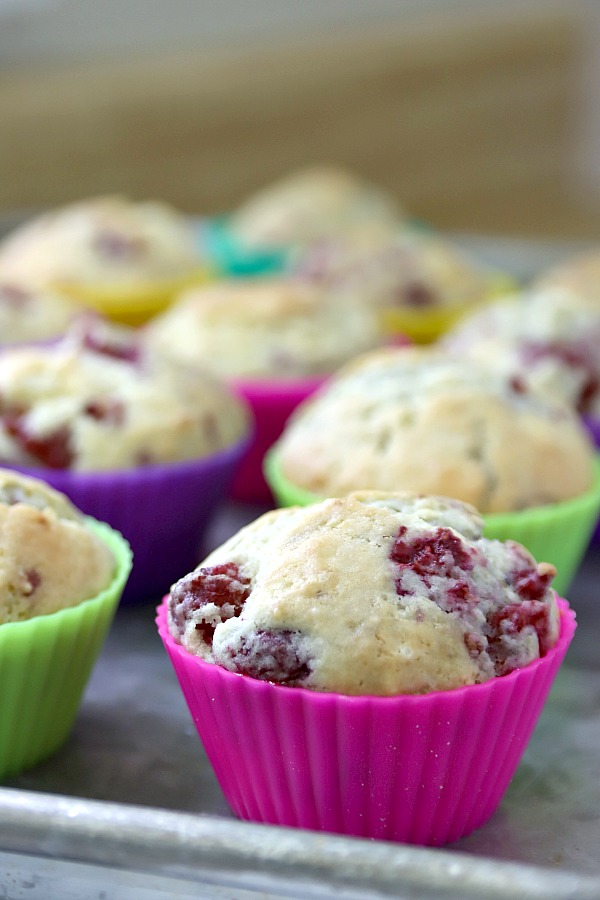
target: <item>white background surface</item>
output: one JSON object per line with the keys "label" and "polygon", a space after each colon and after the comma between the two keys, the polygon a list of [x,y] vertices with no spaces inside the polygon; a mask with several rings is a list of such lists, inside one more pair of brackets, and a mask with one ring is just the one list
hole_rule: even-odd
{"label": "white background surface", "polygon": [[353,30],[367,25],[375,27],[416,18],[433,21],[454,20],[456,16],[485,15],[512,17],[537,9],[574,8],[580,5],[580,0],[431,0],[0,0],[0,67],[88,58],[95,56],[120,56],[129,51],[138,53],[157,48],[227,46],[252,43],[261,44],[275,39]]}

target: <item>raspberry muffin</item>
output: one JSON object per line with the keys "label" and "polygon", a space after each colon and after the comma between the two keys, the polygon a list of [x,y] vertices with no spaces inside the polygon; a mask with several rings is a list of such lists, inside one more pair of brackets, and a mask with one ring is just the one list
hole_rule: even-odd
{"label": "raspberry muffin", "polygon": [[360,227],[377,232],[395,230],[404,219],[404,215],[392,197],[379,188],[366,182],[354,174],[339,167],[322,165],[299,170],[266,187],[247,199],[228,217],[228,227],[240,244],[255,249],[305,244],[321,237]]}
{"label": "raspberry muffin", "polygon": [[423,230],[405,229],[394,233],[378,234],[358,231],[327,237],[297,252],[291,265],[292,272],[297,276],[332,289],[362,295],[377,309],[387,330],[404,332],[418,342],[430,342],[468,311],[508,284],[508,278],[485,267],[446,240]]}
{"label": "raspberry muffin", "polygon": [[311,399],[298,409],[277,446],[282,473],[300,487],[328,496],[338,496],[361,488],[389,490],[395,487],[452,496],[474,505],[483,513],[496,513],[564,500],[588,490],[594,481],[593,452],[579,421],[569,408],[549,401],[476,362],[454,358],[432,348],[380,349],[345,366]]}
{"label": "raspberry muffin", "polygon": [[135,565],[124,597],[146,599],[163,593],[184,560],[191,562],[198,558],[200,540],[246,449],[251,420],[244,404],[211,376],[199,369],[170,361],[148,351],[134,330],[93,319],[81,321],[60,341],[50,347],[7,349],[0,355],[0,459],[4,464],[42,478],[68,495],[78,508],[120,530],[134,547]]}
{"label": "raspberry muffin", "polygon": [[320,286],[275,275],[269,278],[233,279],[189,290],[169,309],[146,326],[146,341],[157,351],[193,362],[200,361],[215,374],[226,379],[251,406],[255,421],[254,439],[233,483],[233,498],[245,502],[272,504],[272,496],[262,474],[263,456],[281,433],[288,418],[298,404],[312,393],[326,375],[357,354],[380,344],[383,340],[376,312],[357,296],[346,298]]}
{"label": "raspberry muffin", "polygon": [[346,366],[296,411],[269,456],[267,466],[268,479],[281,504],[312,502],[319,497],[344,495],[358,489],[407,490],[452,496],[476,506],[485,516],[487,533],[503,538],[511,537],[524,543],[537,556],[544,556],[557,566],[559,590],[566,588],[587,546],[600,504],[600,487],[593,445],[577,414],[567,406],[528,389],[525,383],[506,379],[494,369],[468,359],[458,359],[433,348],[406,348],[375,351]]}
{"label": "raspberry muffin", "polygon": [[600,312],[600,255],[598,248],[575,254],[564,261],[550,268],[541,274],[533,283],[533,289],[559,288],[568,292],[572,295],[572,303],[585,306]]}
{"label": "raspberry muffin", "polygon": [[0,344],[6,345],[41,342],[55,339],[64,333],[75,317],[81,313],[80,307],[54,290],[28,285],[21,281],[5,280],[0,275]]}
{"label": "raspberry muffin", "polygon": [[[234,672],[278,683],[349,694],[423,693],[478,683],[529,664],[555,643],[558,635],[558,612],[554,593],[549,587],[556,570],[549,564],[536,565],[523,546],[484,539],[482,521],[473,509],[452,500],[366,492],[308,507],[269,512],[212,553],[198,569],[180,580],[170,589],[169,624],[171,634],[190,652]],[[323,561],[332,560],[330,572]]]}
{"label": "raspberry muffin", "polygon": [[463,319],[442,341],[441,346],[451,353],[481,361],[495,368],[516,384],[523,383],[530,389],[540,391],[567,403],[581,413],[600,418],[600,310],[578,302],[570,291],[559,288],[538,288],[524,294],[505,298]]}
{"label": "raspberry muffin", "polygon": [[114,554],[102,539],[88,527],[83,516],[66,498],[43,483],[6,469],[0,469],[0,533],[2,537],[2,550],[0,562],[0,624],[25,620],[38,615],[45,615],[79,603],[96,595],[110,583],[115,567]]}
{"label": "raspberry muffin", "polygon": [[381,343],[382,338],[376,314],[357,296],[348,298],[319,285],[280,276],[261,279],[231,280],[191,289],[183,294],[176,303],[145,327],[146,342],[161,352],[194,363],[198,360],[217,375],[226,378],[290,380],[329,374],[350,358]]}
{"label": "raspberry muffin", "polygon": [[46,213],[27,222],[0,243],[0,278],[32,281],[41,286],[58,290],[81,304],[132,323],[141,321],[165,307],[182,287],[200,279],[203,274],[196,245],[197,239],[192,225],[186,218],[165,204],[152,202],[137,203],[121,197],[100,197],[83,201]]}
{"label": "raspberry muffin", "polygon": [[8,470],[0,470],[0,734],[0,778],[30,767],[56,751],[69,735],[82,693],[113,616],[131,567],[131,554],[125,541],[107,526],[83,516],[65,497],[41,482]]}
{"label": "raspberry muffin", "polygon": [[52,346],[6,350],[0,357],[0,459],[5,463],[84,471],[105,471],[153,465],[209,456],[238,442],[248,428],[247,410],[222,384],[196,366],[182,365],[149,351],[133,330],[117,327],[93,318],[79,321],[62,340]]}
{"label": "raspberry muffin", "polygon": [[[482,520],[472,507],[446,498],[398,493],[364,492],[306,507],[269,512],[226,542],[193,571],[174,584],[159,613],[159,627],[212,762],[230,803],[241,817],[368,836],[435,844],[454,839],[485,821],[501,799],[539,713],[529,706],[526,681],[535,680],[544,697],[550,685],[542,672],[555,671],[572,634],[573,620],[559,606],[552,585],[554,566],[536,562],[521,544],[485,539]],[[483,746],[494,758],[493,774],[474,760]],[[254,775],[248,781],[245,762],[231,772],[225,757],[243,755]],[[494,783],[481,806],[478,794],[487,778]],[[468,776],[472,789],[463,794],[462,785]],[[245,728],[244,753],[239,742]]]}

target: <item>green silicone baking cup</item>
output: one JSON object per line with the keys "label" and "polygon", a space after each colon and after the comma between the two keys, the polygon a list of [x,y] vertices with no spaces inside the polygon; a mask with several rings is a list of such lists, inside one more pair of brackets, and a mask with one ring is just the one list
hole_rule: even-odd
{"label": "green silicone baking cup", "polygon": [[[511,539],[523,544],[532,554],[537,561],[551,562],[558,570],[553,584],[559,595],[564,596],[576,572],[588,546],[600,513],[600,456],[595,461],[595,477],[593,486],[585,493],[566,501],[512,512],[483,515],[485,536],[491,539],[504,540]],[[273,448],[267,453],[264,463],[265,477],[279,506],[307,506],[324,498],[304,488],[296,486],[283,475],[277,453],[277,448]]]}
{"label": "green silicone baking cup", "polygon": [[87,524],[112,550],[116,559],[116,569],[111,583],[98,595],[75,606],[50,614],[0,625],[0,779],[5,779],[37,764],[58,750],[70,734],[86,684],[110,626],[131,569],[132,555],[128,544],[120,534],[105,524],[86,517]]}

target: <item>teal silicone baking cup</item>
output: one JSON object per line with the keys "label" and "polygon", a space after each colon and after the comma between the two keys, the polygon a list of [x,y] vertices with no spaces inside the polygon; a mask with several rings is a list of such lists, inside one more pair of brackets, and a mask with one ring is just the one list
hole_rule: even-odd
{"label": "teal silicone baking cup", "polygon": [[132,565],[132,555],[128,544],[120,534],[106,525],[88,517],[86,523],[112,550],[116,560],[115,571],[111,582],[101,593],[79,604],[54,613],[0,625],[0,779],[5,779],[33,766],[50,756],[62,746],[71,732],[85,687],[109,629]]}
{"label": "teal silicone baking cup", "polygon": [[[593,486],[583,494],[565,501],[511,512],[483,515],[485,536],[491,539],[516,541],[524,545],[538,561],[550,562],[556,567],[557,573],[553,585],[559,594],[565,596],[589,544],[600,513],[600,456],[595,461],[595,476]],[[325,498],[290,482],[282,472],[276,446],[266,454],[264,465],[265,478],[279,506],[306,506]]]}
{"label": "teal silicone baking cup", "polygon": [[229,227],[229,220],[227,215],[210,219],[200,220],[197,225],[199,242],[202,254],[217,273],[223,277],[250,277],[276,274],[284,270],[288,261],[289,253],[288,248],[252,248],[242,244]]}

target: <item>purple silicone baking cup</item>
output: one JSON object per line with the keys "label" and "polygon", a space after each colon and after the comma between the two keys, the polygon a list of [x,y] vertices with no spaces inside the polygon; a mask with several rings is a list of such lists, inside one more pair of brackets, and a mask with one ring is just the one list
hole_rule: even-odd
{"label": "purple silicone baking cup", "polygon": [[[589,433],[593,440],[596,447],[600,450],[600,419],[589,416],[584,416],[583,421]],[[595,544],[600,544],[600,521],[596,526],[591,538],[591,541]]]}
{"label": "purple silicone baking cup", "polygon": [[583,419],[585,425],[594,442],[596,447],[600,449],[600,419],[589,416],[584,416]]}
{"label": "purple silicone baking cup", "polygon": [[455,841],[483,825],[496,810],[520,761],[576,628],[575,617],[567,602],[559,599],[561,628],[558,642],[544,657],[521,669],[479,685],[417,696],[359,697],[290,688],[235,674],[189,653],[168,634],[166,597],[157,609],[157,626],[207,754],[228,803],[238,817],[252,821],[425,845],[440,845]]}
{"label": "purple silicone baking cup", "polygon": [[202,542],[206,531],[222,499],[226,497],[231,481],[248,445],[246,440],[206,458],[165,465],[155,465],[128,470],[89,472],[9,466],[20,472],[40,479],[67,495],[81,511],[111,525],[127,539],[133,552],[133,568],[123,595],[122,603],[155,602],[179,578],[195,567],[202,558]]}

